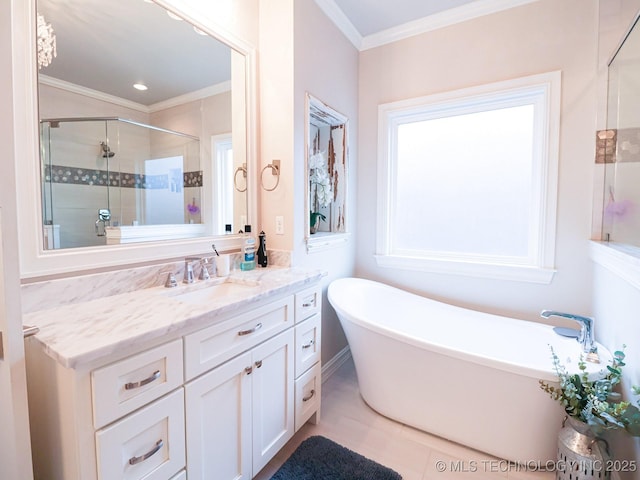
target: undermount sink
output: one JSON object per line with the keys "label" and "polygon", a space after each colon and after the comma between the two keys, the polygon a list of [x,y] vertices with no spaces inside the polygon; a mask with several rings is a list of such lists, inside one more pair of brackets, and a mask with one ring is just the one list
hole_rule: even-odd
{"label": "undermount sink", "polygon": [[221,283],[206,283],[206,281],[202,283],[185,286],[165,291],[162,294],[184,303],[197,304],[207,304],[222,298],[229,299],[234,296],[244,296],[254,290],[259,286],[259,282],[255,281],[236,281],[231,279],[227,279]]}

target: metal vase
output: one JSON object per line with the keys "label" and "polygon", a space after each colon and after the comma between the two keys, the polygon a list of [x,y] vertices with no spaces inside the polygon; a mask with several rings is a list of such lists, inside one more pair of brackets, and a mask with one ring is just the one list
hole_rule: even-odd
{"label": "metal vase", "polygon": [[556,480],[606,480],[610,479],[610,473],[606,467],[609,457],[607,440],[597,437],[591,430],[589,425],[572,417],[565,417],[562,428],[558,435],[558,447],[556,471]]}

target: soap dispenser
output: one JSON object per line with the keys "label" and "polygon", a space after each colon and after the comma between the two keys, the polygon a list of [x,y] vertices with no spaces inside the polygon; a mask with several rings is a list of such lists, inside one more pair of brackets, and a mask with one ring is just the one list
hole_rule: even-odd
{"label": "soap dispenser", "polygon": [[266,239],[266,235],[264,231],[261,231],[259,235],[259,244],[257,254],[258,260],[258,264],[262,267],[267,267],[267,260]]}

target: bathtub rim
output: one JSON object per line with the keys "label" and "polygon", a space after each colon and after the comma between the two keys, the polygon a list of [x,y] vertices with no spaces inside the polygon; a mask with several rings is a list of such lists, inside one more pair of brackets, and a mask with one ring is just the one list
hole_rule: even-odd
{"label": "bathtub rim", "polygon": [[[516,322],[523,322],[537,326],[546,327],[552,330],[552,326],[541,323],[493,314],[470,309],[422,296],[382,282],[356,277],[344,277],[332,281],[329,285],[327,291],[327,299],[336,312],[341,321],[348,320],[362,327],[373,331],[388,338],[406,343],[418,348],[435,352],[442,355],[479,364],[504,371],[533,378],[547,382],[553,382],[558,383],[558,377],[553,369],[551,354],[549,350],[549,369],[542,369],[524,365],[506,362],[505,360],[476,353],[473,354],[438,343],[424,340],[418,340],[414,337],[393,329],[380,326],[348,313],[334,304],[332,291],[337,288],[339,283],[344,283],[351,281],[376,285],[410,294],[446,305],[450,307],[459,308],[502,318]],[[613,357],[607,348],[596,341],[601,362],[597,364],[587,363],[587,369],[590,379],[595,379],[606,374],[606,366],[611,364]],[[565,338],[561,338],[557,340],[570,342],[576,340]],[[574,369],[570,369],[570,373],[574,373]],[[574,365],[577,369],[577,360]]]}

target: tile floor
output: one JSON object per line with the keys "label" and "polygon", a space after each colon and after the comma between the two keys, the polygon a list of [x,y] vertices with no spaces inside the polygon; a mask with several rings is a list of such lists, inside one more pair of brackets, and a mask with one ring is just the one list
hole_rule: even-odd
{"label": "tile floor", "polygon": [[318,425],[307,424],[301,428],[287,444],[255,478],[255,480],[268,480],[304,439],[313,435],[322,435],[352,450],[393,469],[402,475],[403,480],[442,480],[459,479],[482,480],[550,480],[554,478],[554,473],[525,471],[521,468],[496,459],[485,454],[428,434],[391,420],[378,414],[365,404],[359,394],[353,361],[349,360],[344,364],[323,384],[321,420]]}

